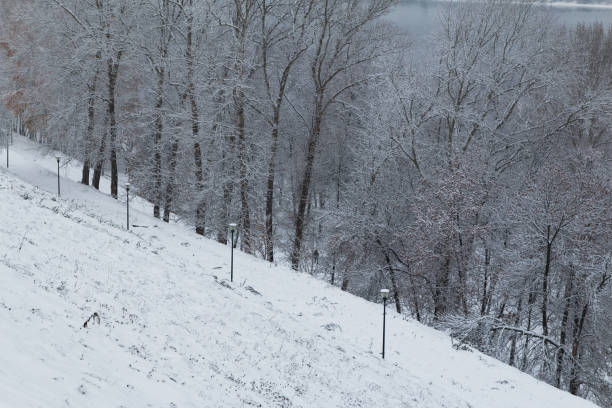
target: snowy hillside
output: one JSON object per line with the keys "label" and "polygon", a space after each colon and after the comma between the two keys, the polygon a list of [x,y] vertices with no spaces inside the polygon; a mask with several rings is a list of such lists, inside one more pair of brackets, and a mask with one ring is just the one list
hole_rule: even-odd
{"label": "snowy hillside", "polygon": [[[450,339],[444,334],[389,312],[387,360],[379,358],[382,308],[306,276],[236,252],[234,284],[229,283],[229,248],[199,237],[177,224],[166,225],[139,211],[133,215],[134,223],[146,227],[127,232],[124,225],[124,202],[119,203],[98,192],[69,180],[78,176],[68,168],[63,170],[62,199],[55,198],[55,159],[41,156],[34,146],[19,138],[12,151],[13,168],[0,172],[0,407],[288,407],[549,408],[587,408],[595,405],[558,390],[479,353],[452,349]],[[83,323],[96,312],[100,323],[94,317],[84,329]]]}

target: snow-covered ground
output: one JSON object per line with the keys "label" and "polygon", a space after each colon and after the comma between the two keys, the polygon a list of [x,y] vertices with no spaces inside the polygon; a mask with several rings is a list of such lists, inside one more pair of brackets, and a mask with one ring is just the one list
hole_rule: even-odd
{"label": "snow-covered ground", "polygon": [[[594,408],[593,404],[560,391],[480,353],[453,349],[449,336],[388,311],[387,360],[380,359],[382,305],[370,303],[310,277],[236,252],[235,257],[235,283],[229,283],[229,247],[197,236],[180,224],[163,224],[151,217],[145,202],[138,201],[131,221],[147,228],[125,229],[125,202],[110,199],[107,195],[74,182],[79,179],[78,163],[62,169],[62,198],[56,199],[55,157],[41,155],[37,146],[17,137],[11,152],[11,169],[0,171],[0,407],[266,407],[561,408]],[[82,324],[96,312],[100,321],[91,320],[86,329]]]}

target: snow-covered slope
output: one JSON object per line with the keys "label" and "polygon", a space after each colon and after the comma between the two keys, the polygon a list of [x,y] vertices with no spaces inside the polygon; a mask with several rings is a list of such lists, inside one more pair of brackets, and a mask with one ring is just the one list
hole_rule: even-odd
{"label": "snow-covered slope", "polygon": [[[388,311],[387,360],[380,359],[382,308],[309,277],[236,252],[235,257],[235,283],[229,283],[229,248],[197,236],[179,224],[163,224],[143,213],[134,213],[134,222],[145,227],[128,232],[124,226],[124,204],[69,180],[76,175],[65,169],[61,200],[49,191],[56,189],[53,157],[41,157],[34,146],[19,138],[13,150],[13,169],[0,171],[0,407],[287,407],[550,408],[593,408],[593,404],[557,390],[477,352],[454,350],[448,336]],[[82,323],[96,312],[99,316],[99,325],[93,318],[85,329]]]}

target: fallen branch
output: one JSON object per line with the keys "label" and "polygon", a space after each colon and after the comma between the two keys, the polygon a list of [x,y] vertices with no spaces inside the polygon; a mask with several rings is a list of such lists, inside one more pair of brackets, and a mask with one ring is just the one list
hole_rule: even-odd
{"label": "fallen branch", "polygon": [[491,331],[506,330],[517,332],[525,336],[538,338],[558,348],[562,348],[562,346],[558,343],[552,339],[548,337],[538,333],[520,328],[511,326],[507,326],[495,326],[490,328]]}
{"label": "fallen branch", "polygon": [[83,327],[86,328],[88,327],[88,323],[91,321],[94,323],[100,324],[100,318],[97,312],[95,312],[84,322]]}

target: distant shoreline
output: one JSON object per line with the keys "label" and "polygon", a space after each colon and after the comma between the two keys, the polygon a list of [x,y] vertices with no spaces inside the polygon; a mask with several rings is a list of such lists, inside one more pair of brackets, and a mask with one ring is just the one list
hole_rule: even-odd
{"label": "distant shoreline", "polygon": [[[535,5],[545,7],[557,8],[572,9],[590,9],[588,10],[597,9],[612,10],[612,2],[604,3],[585,3],[573,1],[572,2],[558,1],[536,1]],[[424,4],[429,3],[447,3],[451,1],[457,1],[468,2],[472,1],[477,2],[483,0],[404,0],[403,3],[413,4],[418,3]]]}
{"label": "distant shoreline", "polygon": [[612,10],[612,4],[594,3],[587,3],[569,2],[554,1],[550,2],[537,2],[536,4],[541,6],[561,8],[584,9],[605,9]]}
{"label": "distant shoreline", "polygon": [[[586,24],[601,23],[607,27],[612,25],[612,0],[610,4],[596,3],[580,3],[576,1],[569,1],[553,0],[549,1],[541,0],[534,5],[537,9],[553,15],[555,23],[570,26],[582,23]],[[442,7],[450,1],[477,2],[481,3],[486,0],[403,0],[389,13],[388,17],[401,27],[408,28],[414,34],[424,35],[430,33],[436,25],[437,14]]]}

